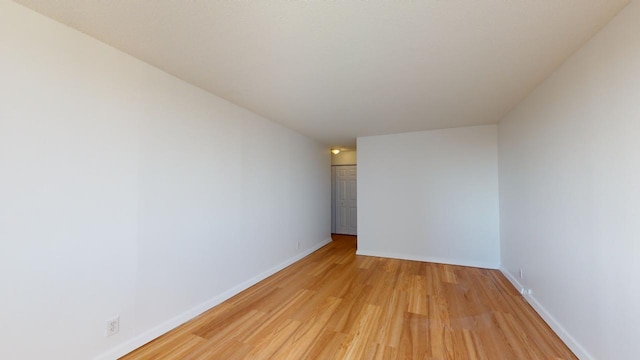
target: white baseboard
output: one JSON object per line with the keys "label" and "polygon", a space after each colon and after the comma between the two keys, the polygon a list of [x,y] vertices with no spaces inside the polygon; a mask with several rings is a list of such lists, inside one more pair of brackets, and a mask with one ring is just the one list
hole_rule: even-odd
{"label": "white baseboard", "polygon": [[[524,298],[534,309],[549,326],[572,351],[580,360],[595,360],[595,358],[574,338],[568,332],[545,308],[536,298],[534,294],[527,294],[525,291]],[[499,269],[519,292],[526,287],[518,281],[516,277],[503,267]]]}
{"label": "white baseboard", "polygon": [[329,238],[316,245],[299,253],[283,262],[244,282],[187,311],[153,328],[148,330],[137,336],[94,358],[94,360],[114,360],[132,351],[158,337],[181,325],[248,288],[305,257],[326,245],[333,240]]}
{"label": "white baseboard", "polygon": [[375,251],[363,250],[358,249],[356,253],[358,255],[380,257],[416,261],[436,263],[452,265],[482,268],[489,269],[499,269],[499,265],[495,263],[490,263],[466,261],[462,261],[430,257],[426,256],[392,253]]}

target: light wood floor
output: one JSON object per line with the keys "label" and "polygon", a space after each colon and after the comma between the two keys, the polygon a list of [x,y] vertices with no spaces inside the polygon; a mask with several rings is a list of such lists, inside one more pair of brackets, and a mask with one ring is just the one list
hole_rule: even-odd
{"label": "light wood floor", "polygon": [[334,236],[334,241],[313,254],[212,309],[182,326],[123,357],[127,360],[160,359],[458,359],[577,359],[524,300],[499,271],[355,255],[356,238],[348,236]]}

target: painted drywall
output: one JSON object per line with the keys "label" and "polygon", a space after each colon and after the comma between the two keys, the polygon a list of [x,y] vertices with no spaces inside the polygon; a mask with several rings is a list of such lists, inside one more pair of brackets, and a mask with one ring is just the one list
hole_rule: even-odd
{"label": "painted drywall", "polygon": [[[330,223],[330,156],[325,146],[218,98],[82,34],[12,2],[0,1],[0,240],[0,359],[113,359],[212,306],[329,241]],[[105,339],[106,320],[120,315],[120,333]]]}
{"label": "painted drywall", "polygon": [[497,131],[495,125],[481,126],[358,138],[358,254],[380,256],[491,268],[499,267],[498,181],[497,158]]}
{"label": "painted drywall", "polygon": [[[639,332],[640,312],[640,186],[640,2],[634,1],[499,124],[499,146],[502,268],[515,284],[533,290],[527,298],[581,359],[633,359],[640,354]],[[523,279],[518,278],[522,267]]]}
{"label": "painted drywall", "polygon": [[357,151],[355,150],[350,150],[346,151],[341,151],[339,154],[335,155],[331,154],[331,165],[356,165],[357,163]]}

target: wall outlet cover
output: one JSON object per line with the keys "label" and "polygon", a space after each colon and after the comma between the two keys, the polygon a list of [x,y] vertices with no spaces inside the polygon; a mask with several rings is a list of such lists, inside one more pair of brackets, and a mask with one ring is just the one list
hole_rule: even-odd
{"label": "wall outlet cover", "polygon": [[105,336],[108,337],[112,336],[118,333],[119,331],[119,316],[116,317],[106,321],[106,331]]}

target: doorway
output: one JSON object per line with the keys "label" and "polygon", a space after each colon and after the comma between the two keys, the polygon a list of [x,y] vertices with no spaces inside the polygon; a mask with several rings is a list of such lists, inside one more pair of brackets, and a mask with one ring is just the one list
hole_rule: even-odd
{"label": "doorway", "polygon": [[334,165],[332,169],[332,232],[338,234],[353,235],[357,235],[357,165]]}

